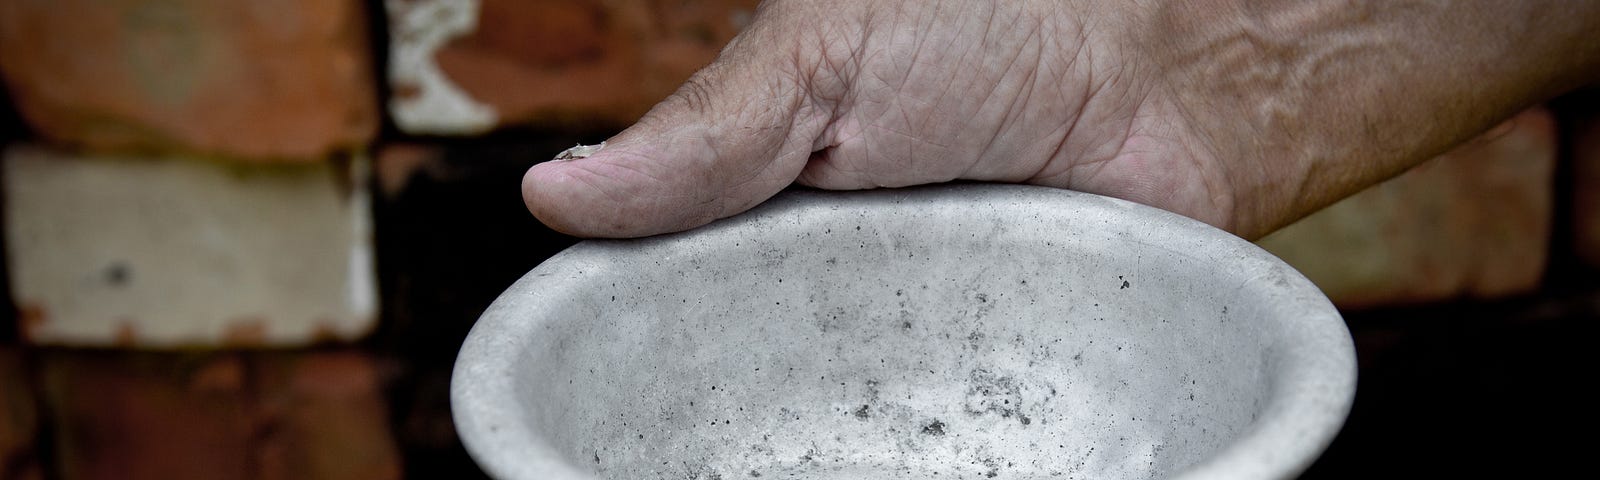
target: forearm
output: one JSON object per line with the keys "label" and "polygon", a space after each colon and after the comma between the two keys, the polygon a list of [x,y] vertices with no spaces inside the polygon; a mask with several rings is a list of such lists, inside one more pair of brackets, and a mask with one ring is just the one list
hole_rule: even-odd
{"label": "forearm", "polygon": [[1218,161],[1235,183],[1238,232],[1249,237],[1265,233],[1442,152],[1528,106],[1596,79],[1600,64],[1600,1],[1271,1],[1225,0],[1158,7],[1150,10],[1152,42],[1147,43],[1186,114],[1212,146]]}

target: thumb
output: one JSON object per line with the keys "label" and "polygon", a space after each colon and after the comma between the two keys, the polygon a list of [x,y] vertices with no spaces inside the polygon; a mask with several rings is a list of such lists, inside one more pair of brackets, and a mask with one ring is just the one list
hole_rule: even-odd
{"label": "thumb", "polygon": [[814,114],[793,66],[773,65],[780,55],[754,55],[762,47],[735,40],[714,63],[698,72],[674,94],[651,109],[640,121],[607,141],[602,149],[585,158],[544,162],[531,167],[522,181],[522,195],[529,210],[544,224],[564,233],[592,237],[632,237],[687,230],[746,210],[770,198],[795,180],[807,162],[828,116]]}

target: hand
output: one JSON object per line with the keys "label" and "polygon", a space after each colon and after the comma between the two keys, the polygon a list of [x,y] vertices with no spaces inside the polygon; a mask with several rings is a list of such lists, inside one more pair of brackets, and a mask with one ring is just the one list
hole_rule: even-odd
{"label": "hand", "polygon": [[[755,20],[712,64],[589,158],[538,164],[524,178],[523,194],[530,211],[553,228],[582,236],[638,236],[689,229],[749,209],[794,182],[830,190],[893,187],[961,179],[1046,185],[1124,198],[1183,214],[1254,238],[1406,168],[1482,131],[1519,109],[1593,77],[1597,46],[1592,38],[1576,49],[1550,37],[1565,31],[1580,39],[1598,16],[1587,2],[1528,5],[1536,2],[1429,5],[1293,1],[1228,7],[1217,2],[954,2],[879,0],[773,1],[763,4]],[[1505,18],[1512,9],[1545,9],[1545,17],[1519,17],[1544,29],[1533,33],[1520,24],[1497,29],[1462,23],[1463,19]],[[1567,58],[1473,63],[1500,53],[1575,50]],[[1450,76],[1464,69],[1481,73],[1481,78]]]}

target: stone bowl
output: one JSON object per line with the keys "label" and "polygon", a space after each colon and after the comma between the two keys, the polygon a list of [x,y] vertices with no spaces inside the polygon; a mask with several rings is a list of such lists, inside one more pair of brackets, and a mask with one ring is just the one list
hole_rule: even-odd
{"label": "stone bowl", "polygon": [[733,479],[1126,478],[1235,479],[1293,478],[1319,455],[1342,425],[1354,395],[1355,367],[1352,342],[1338,312],[1311,282],[1248,241],[1179,215],[1115,199],[1048,188],[971,184],[845,193],[793,190],[743,215],[685,233],[623,241],[586,241],[551,258],[511,286],[483,315],[464,344],[454,370],[451,394],[457,428],[470,454],[491,476],[512,479]]}

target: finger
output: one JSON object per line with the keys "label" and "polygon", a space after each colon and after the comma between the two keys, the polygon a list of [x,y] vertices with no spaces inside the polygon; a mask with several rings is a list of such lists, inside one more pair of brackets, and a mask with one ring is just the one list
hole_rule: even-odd
{"label": "finger", "polygon": [[527,208],[541,221],[560,232],[589,237],[635,237],[689,229],[747,210],[790,185],[803,169],[827,118],[811,104],[795,65],[783,65],[785,55],[772,55],[772,45],[741,36],[711,65],[697,73],[673,95],[656,106],[636,124],[608,140],[604,148],[583,159],[547,161],[531,168],[524,177],[522,191]]}

